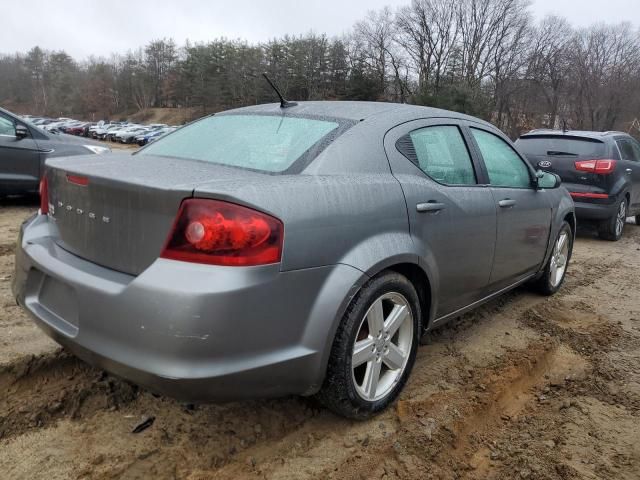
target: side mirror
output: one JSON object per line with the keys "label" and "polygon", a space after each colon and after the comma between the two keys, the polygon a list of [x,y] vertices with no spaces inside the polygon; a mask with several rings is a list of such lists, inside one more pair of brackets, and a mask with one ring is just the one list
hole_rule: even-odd
{"label": "side mirror", "polygon": [[15,135],[18,140],[24,139],[25,138],[29,136],[29,131],[24,125],[18,124],[15,127]]}
{"label": "side mirror", "polygon": [[553,173],[537,170],[536,173],[536,181],[538,189],[554,189],[560,187],[561,183],[561,178],[557,175]]}

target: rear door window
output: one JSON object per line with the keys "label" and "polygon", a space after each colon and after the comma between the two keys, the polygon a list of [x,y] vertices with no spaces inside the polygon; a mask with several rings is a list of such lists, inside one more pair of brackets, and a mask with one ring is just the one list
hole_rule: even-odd
{"label": "rear door window", "polygon": [[631,144],[632,148],[634,152],[635,157],[639,162],[640,160],[640,143],[634,139],[633,140],[629,140]]}
{"label": "rear door window", "polygon": [[617,139],[616,142],[623,160],[636,161],[640,161],[640,156],[638,150],[638,146],[634,145],[635,141],[628,139]]}
{"label": "rear door window", "polygon": [[145,155],[157,155],[196,160],[272,173],[279,173],[289,170],[301,157],[313,158],[342,131],[350,125],[343,122],[279,115],[225,114],[208,117],[180,129],[157,140],[139,153]]}
{"label": "rear door window", "polygon": [[411,132],[396,143],[398,150],[421,169],[428,176],[438,182],[447,185],[476,185],[476,178],[475,173],[470,155],[459,128],[452,125],[441,125],[422,128]]}

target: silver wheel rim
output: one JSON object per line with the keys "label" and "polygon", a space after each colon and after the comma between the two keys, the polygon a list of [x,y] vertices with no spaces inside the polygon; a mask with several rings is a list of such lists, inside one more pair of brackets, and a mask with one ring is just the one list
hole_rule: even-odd
{"label": "silver wheel rim", "polygon": [[551,259],[550,276],[550,282],[553,287],[557,287],[561,282],[564,276],[567,267],[569,248],[569,235],[566,231],[562,231],[559,236],[555,244]]}
{"label": "silver wheel rim", "polygon": [[621,236],[626,220],[626,202],[622,201],[620,205],[616,219],[616,236]]}
{"label": "silver wheel rim", "polygon": [[352,376],[356,391],[361,398],[367,401],[376,401],[382,399],[392,391],[404,373],[410,354],[413,342],[414,325],[412,313],[409,303],[403,295],[395,292],[389,292],[376,299],[368,309],[359,327],[353,347],[351,360]]}

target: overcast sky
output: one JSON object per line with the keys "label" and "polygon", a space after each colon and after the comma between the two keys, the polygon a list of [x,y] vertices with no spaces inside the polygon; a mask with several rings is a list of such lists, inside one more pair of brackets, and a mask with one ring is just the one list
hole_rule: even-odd
{"label": "overcast sky", "polygon": [[[64,50],[79,60],[93,54],[105,56],[113,52],[123,53],[143,45],[153,39],[173,37],[180,45],[187,39],[194,41],[207,41],[217,37],[240,38],[253,42],[263,41],[286,34],[300,34],[313,31],[334,36],[347,32],[354,22],[364,17],[367,11],[388,5],[394,8],[408,4],[410,0],[177,0],[170,1],[146,0],[110,0],[106,2],[75,2],[73,8],[69,2],[33,0],[23,4],[8,2],[16,8],[3,8],[0,20],[0,53],[24,52],[37,45],[49,50]],[[567,17],[575,26],[583,26],[598,22],[613,22],[630,21],[640,27],[640,0],[534,0],[531,10],[537,19],[551,13]]]}

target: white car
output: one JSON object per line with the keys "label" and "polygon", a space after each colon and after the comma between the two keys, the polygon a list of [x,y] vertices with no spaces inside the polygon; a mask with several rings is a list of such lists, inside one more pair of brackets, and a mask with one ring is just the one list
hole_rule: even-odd
{"label": "white car", "polygon": [[95,124],[89,127],[89,130],[90,134],[100,128],[101,128],[108,123],[103,120],[100,120]]}
{"label": "white car", "polygon": [[89,131],[93,138],[105,140],[107,133],[113,131],[118,130],[122,128],[121,124],[110,123],[106,123],[94,129]]}
{"label": "white car", "polygon": [[148,127],[137,126],[118,131],[112,138],[113,141],[124,143],[128,143],[129,140],[142,133],[148,131]]}
{"label": "white car", "polygon": [[115,136],[117,134],[121,132],[137,126],[138,125],[128,124],[123,124],[125,125],[120,125],[115,127],[115,128],[109,130],[106,136],[106,140],[116,141]]}

